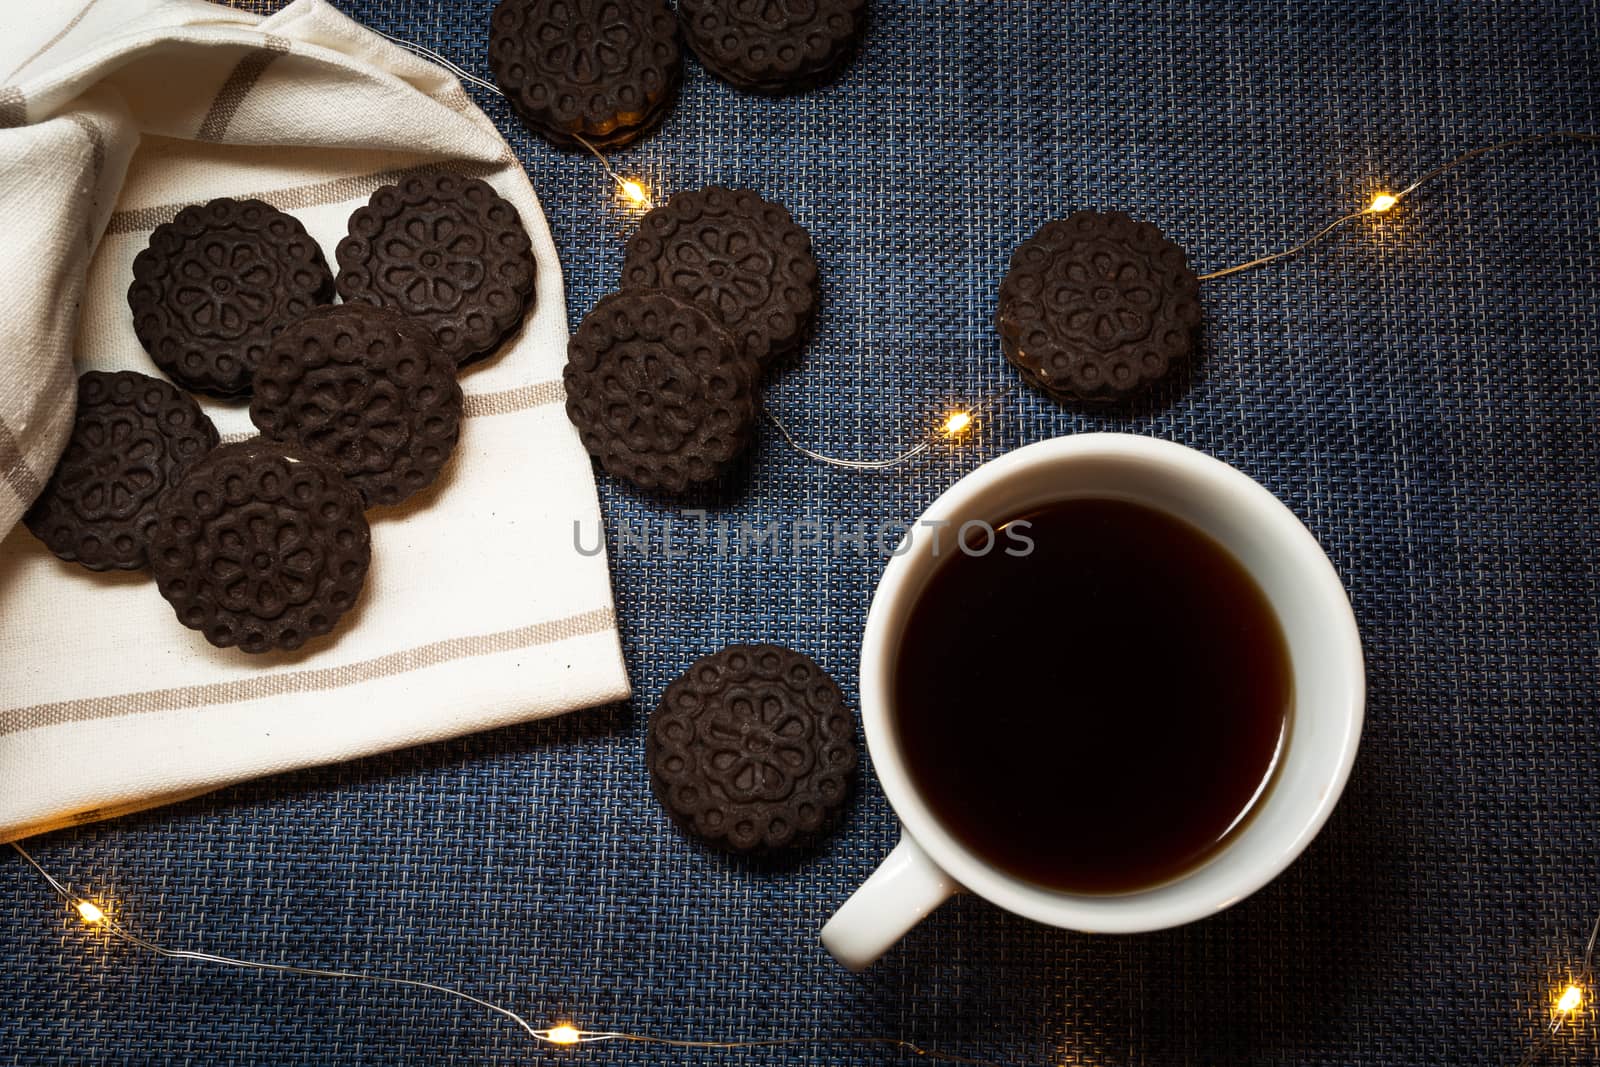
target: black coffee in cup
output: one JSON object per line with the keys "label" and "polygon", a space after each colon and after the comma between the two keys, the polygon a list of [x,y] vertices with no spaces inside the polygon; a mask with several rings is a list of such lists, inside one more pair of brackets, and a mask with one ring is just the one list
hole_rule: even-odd
{"label": "black coffee in cup", "polygon": [[987,553],[947,548],[912,607],[893,666],[893,730],[914,785],[938,820],[973,854],[1017,878],[1052,889],[1090,893],[1127,892],[1160,885],[1201,865],[1236,833],[1266,790],[1289,730],[1293,678],[1287,644],[1274,610],[1252,577],[1227,550],[1189,523],[1146,506],[1092,497],[1049,504],[1005,523]]}

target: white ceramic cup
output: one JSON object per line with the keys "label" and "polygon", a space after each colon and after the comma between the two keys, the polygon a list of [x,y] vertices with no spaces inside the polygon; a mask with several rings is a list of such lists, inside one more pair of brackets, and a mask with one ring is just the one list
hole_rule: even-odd
{"label": "white ceramic cup", "polygon": [[[835,958],[854,971],[866,967],[953,894],[967,889],[1014,913],[1054,926],[1089,932],[1122,933],[1163,929],[1207,917],[1244,899],[1284,870],[1319,832],[1343,790],[1357,750],[1364,714],[1365,680],[1361,643],[1349,600],[1333,567],[1311,532],[1270,492],[1235,468],[1176,443],[1124,434],[1082,434],[1043,441],[999,457],[962,478],[929,507],[922,522],[950,522],[942,549],[948,556],[950,536],[963,521],[983,520],[996,525],[1045,503],[1083,496],[1135,501],[1179,517],[1213,537],[1243,564],[1266,595],[1281,624],[1290,653],[1293,700],[1288,737],[1273,778],[1250,818],[1207,862],[1170,882],[1122,894],[1084,894],[1052,890],[1014,878],[966,849],[939,821],[918,793],[903,762],[891,715],[895,659],[907,617],[928,577],[942,560],[925,530],[914,526],[910,549],[889,561],[869,610],[860,657],[861,710],[874,768],[903,828],[899,845],[823,928],[822,941]],[[900,721],[915,729],[914,710]]]}

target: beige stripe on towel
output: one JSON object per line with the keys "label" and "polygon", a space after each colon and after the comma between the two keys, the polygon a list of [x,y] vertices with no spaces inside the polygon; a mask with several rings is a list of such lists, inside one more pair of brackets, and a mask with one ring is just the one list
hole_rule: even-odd
{"label": "beige stripe on towel", "polygon": [[56,33],[8,74],[7,79],[13,78],[56,45],[81,22],[98,0],[86,0],[80,10]]}
{"label": "beige stripe on towel", "polygon": [[19,449],[16,439],[4,420],[0,418],[0,478],[26,505],[34,500],[42,488],[42,484]]}
{"label": "beige stripe on towel", "polygon": [[613,610],[606,608],[496,633],[447,639],[342,666],[270,673],[246,679],[52,703],[0,711],[0,736],[40,728],[174,710],[192,709],[268,698],[294,693],[326,691],[411,672],[458,660],[518,650],[608,631],[615,626]]}
{"label": "beige stripe on towel", "polygon": [[[558,380],[544,382],[496,392],[464,396],[462,416],[468,418],[510,414],[553,403],[562,403],[565,399],[564,384]],[[223,436],[224,443],[235,443],[256,436],[254,432],[241,432]]]}
{"label": "beige stripe on towel", "polygon": [[558,379],[498,392],[464,396],[464,417],[494,416],[512,413],[552,403],[565,402],[564,383]]}
{"label": "beige stripe on towel", "polygon": [[235,115],[268,65],[279,56],[289,52],[290,44],[287,40],[269,34],[263,36],[264,45],[261,49],[250,52],[236,66],[214,100],[198,131],[197,138],[202,141],[215,142],[222,138]]}
{"label": "beige stripe on towel", "polygon": [[20,89],[14,86],[0,86],[0,130],[23,126],[26,120],[27,108],[26,98]]}

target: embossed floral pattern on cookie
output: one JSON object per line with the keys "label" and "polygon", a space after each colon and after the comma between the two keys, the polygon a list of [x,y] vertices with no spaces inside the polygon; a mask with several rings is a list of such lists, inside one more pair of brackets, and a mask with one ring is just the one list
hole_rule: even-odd
{"label": "embossed floral pattern on cookie", "polygon": [[1005,355],[1027,380],[1059,400],[1103,404],[1124,400],[1143,391],[1189,360],[1201,315],[1197,278],[1188,266],[1183,251],[1152,226],[1117,212],[1080,211],[1063,220],[1049,222],[1016,250],[1001,288],[996,320]]}
{"label": "embossed floral pattern on cookie", "polygon": [[603,298],[586,317],[571,340],[564,376],[568,413],[584,444],[608,472],[646,488],[674,491],[716,478],[749,443],[757,414],[757,367],[740,353],[733,339],[698,306],[671,292],[629,289]]}
{"label": "embossed floral pattern on cookie", "polygon": [[799,652],[773,645],[734,645],[699,660],[666,690],[648,728],[647,759],[654,788],[662,804],[688,829],[715,845],[742,853],[789,847],[813,839],[843,806],[857,762],[853,718],[836,683],[813,661]]}
{"label": "embossed floral pattern on cookie", "polygon": [[628,245],[622,275],[624,286],[671,289],[696,302],[737,338],[744,355],[765,365],[795,348],[802,339],[818,303],[818,269],[809,235],[782,205],[769,202],[752,191],[712,186],[674,195],[669,202],[648,212]]}
{"label": "embossed floral pattern on cookie", "polygon": [[222,199],[181,210],[173,221],[157,227],[133,264],[135,279],[127,294],[137,336],[156,364],[178,384],[190,390],[225,398],[248,395],[256,365],[277,332],[312,308],[332,301],[334,280],[320,249],[298,220],[258,200]]}
{"label": "embossed floral pattern on cookie", "polygon": [[237,647],[249,653],[297,649],[309,639],[330,632],[339,618],[354,606],[363,588],[371,557],[370,532],[359,495],[332,466],[306,452],[261,437],[216,448],[159,499],[150,560],[160,593],[169,601],[181,623],[200,632],[217,647]]}
{"label": "embossed floral pattern on cookie", "polygon": [[131,371],[109,373],[90,370],[79,378],[76,419],[66,449],[47,485],[24,517],[25,525],[59,557],[97,571],[145,567],[157,498],[219,442],[216,429],[194,400],[167,382]]}
{"label": "embossed floral pattern on cookie", "polygon": [[626,143],[654,124],[669,105],[680,81],[681,57],[675,19],[663,0],[500,0],[491,17],[490,63],[497,82],[524,120],[558,144],[574,144],[578,136],[598,145],[617,146]]}
{"label": "embossed floral pattern on cookie", "polygon": [[333,464],[372,505],[395,505],[432,483],[448,460],[458,440],[463,400],[452,360],[442,352],[424,327],[395,313],[365,304],[348,304],[317,310],[281,334],[260,366],[250,416],[263,435],[295,443]]}
{"label": "embossed floral pattern on cookie", "polygon": [[484,182],[450,173],[414,176],[375,191],[368,204],[351,215],[348,236],[337,246],[338,292],[348,304],[360,302],[397,311],[426,325],[441,348],[460,365],[491,354],[521,323],[532,303],[536,271],[530,241],[514,206]]}
{"label": "embossed floral pattern on cookie", "polygon": [[847,65],[866,29],[867,0],[679,0],[679,11],[687,43],[710,71],[737,87],[761,93],[782,93],[812,88],[832,78]]}

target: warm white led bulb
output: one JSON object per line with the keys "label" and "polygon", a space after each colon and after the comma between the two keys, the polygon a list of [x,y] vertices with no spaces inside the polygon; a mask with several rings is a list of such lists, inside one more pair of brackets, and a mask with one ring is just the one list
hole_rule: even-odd
{"label": "warm white led bulb", "polygon": [[619,184],[622,195],[635,206],[647,206],[650,197],[645,187],[638,181],[631,179],[624,179]]}
{"label": "warm white led bulb", "polygon": [[578,1043],[582,1032],[569,1024],[562,1024],[553,1027],[547,1031],[546,1037],[551,1043],[559,1045],[570,1045]]}

